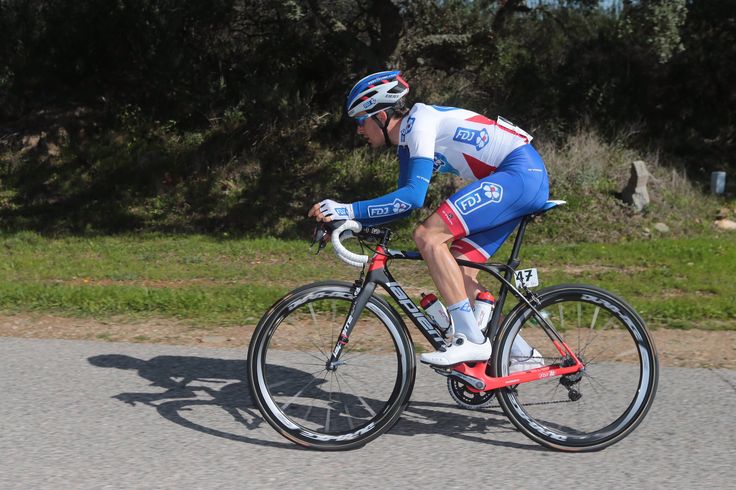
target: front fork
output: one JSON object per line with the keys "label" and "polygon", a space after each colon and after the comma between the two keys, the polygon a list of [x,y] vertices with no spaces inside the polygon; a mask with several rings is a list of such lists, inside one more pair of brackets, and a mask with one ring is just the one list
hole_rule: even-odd
{"label": "front fork", "polygon": [[376,284],[373,282],[366,282],[361,286],[357,282],[356,287],[357,296],[354,299],[347,317],[341,330],[331,355],[326,364],[327,371],[335,371],[340,364],[339,360],[345,346],[348,343],[350,334],[367,303],[375,290]]}

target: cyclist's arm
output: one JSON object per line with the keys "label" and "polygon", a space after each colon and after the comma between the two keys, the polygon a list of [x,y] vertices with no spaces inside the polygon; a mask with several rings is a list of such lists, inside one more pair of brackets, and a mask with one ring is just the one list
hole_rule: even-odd
{"label": "cyclist's arm", "polygon": [[374,199],[356,202],[352,204],[355,219],[365,225],[378,225],[399,219],[408,216],[415,209],[422,208],[426,196],[433,170],[433,160],[421,157],[409,158],[408,152],[400,151],[399,159],[400,161],[399,186],[396,191]]}

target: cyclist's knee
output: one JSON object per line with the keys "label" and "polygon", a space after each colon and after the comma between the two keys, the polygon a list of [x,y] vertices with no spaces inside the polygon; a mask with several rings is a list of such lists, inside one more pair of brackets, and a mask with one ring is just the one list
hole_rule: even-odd
{"label": "cyclist's knee", "polygon": [[414,229],[412,237],[417,247],[421,250],[426,248],[431,241],[431,231],[422,223]]}
{"label": "cyclist's knee", "polygon": [[421,223],[413,232],[413,238],[415,243],[420,251],[430,249],[443,244],[445,241],[440,233],[431,227],[427,226],[425,223]]}
{"label": "cyclist's knee", "polygon": [[453,240],[452,235],[443,221],[435,215],[433,215],[415,228],[413,235],[414,242],[420,250],[427,249],[446,244]]}

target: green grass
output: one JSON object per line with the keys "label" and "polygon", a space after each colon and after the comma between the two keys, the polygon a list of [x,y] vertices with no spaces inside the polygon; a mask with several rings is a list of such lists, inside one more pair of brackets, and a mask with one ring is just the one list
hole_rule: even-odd
{"label": "green grass", "polygon": [[[269,239],[248,240],[192,235],[186,236],[144,235],[48,238],[26,232],[0,235],[0,309],[6,313],[38,312],[70,316],[105,318],[119,315],[135,318],[159,317],[180,319],[201,325],[226,325],[253,324],[278,297],[298,285],[331,278],[354,280],[358,272],[336,260],[329,248],[317,257],[309,253],[306,242]],[[615,244],[561,244],[529,245],[522,250],[522,267],[538,267],[542,286],[566,282],[590,283],[613,291],[631,302],[652,327],[736,329],[736,236],[713,234],[694,238],[645,240]],[[411,294],[434,289],[421,263],[393,263],[392,272]],[[497,256],[504,257],[509,252],[506,246]]]}

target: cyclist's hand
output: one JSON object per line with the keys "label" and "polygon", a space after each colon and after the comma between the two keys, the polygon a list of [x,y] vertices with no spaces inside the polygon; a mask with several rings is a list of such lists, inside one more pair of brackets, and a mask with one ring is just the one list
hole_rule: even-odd
{"label": "cyclist's hand", "polygon": [[320,222],[329,222],[335,219],[354,219],[353,204],[348,204],[340,203],[330,199],[327,199],[313,205],[308,212],[308,217],[313,217]]}

